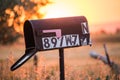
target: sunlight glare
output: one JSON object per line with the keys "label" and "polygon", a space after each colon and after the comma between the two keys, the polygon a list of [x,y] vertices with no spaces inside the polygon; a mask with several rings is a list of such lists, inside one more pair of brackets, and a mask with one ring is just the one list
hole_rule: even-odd
{"label": "sunlight glare", "polygon": [[[63,4],[59,3],[54,3],[52,4],[51,4],[47,6],[45,7],[47,8],[44,8],[46,11],[45,17],[43,18],[54,18],[63,17],[74,16],[74,12],[72,12],[70,8],[65,4],[61,3]],[[65,6],[66,6],[66,7],[65,8]]]}

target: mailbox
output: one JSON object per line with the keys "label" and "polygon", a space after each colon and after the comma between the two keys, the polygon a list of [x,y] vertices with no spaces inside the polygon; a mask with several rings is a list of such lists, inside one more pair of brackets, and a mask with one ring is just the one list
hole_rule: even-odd
{"label": "mailbox", "polygon": [[91,45],[90,36],[90,32],[89,32],[87,19],[83,16],[79,16],[75,17],[69,17],[57,18],[45,19],[33,20],[29,20],[25,21],[24,26],[24,33],[26,49],[25,53],[11,68],[11,70],[15,70],[16,68],[20,66],[25,62],[33,55],[38,51],[43,51],[55,49],[64,48],[75,47],[87,45]]}

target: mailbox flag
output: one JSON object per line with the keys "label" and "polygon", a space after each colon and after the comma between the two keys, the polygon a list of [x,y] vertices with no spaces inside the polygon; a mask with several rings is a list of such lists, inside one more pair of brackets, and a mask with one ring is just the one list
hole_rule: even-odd
{"label": "mailbox flag", "polygon": [[89,32],[87,19],[83,16],[75,16],[77,17],[72,17],[56,18],[47,19],[31,20],[26,20],[24,24],[24,34],[26,49],[25,53],[11,68],[12,71],[16,69],[22,65],[24,63],[38,51],[43,51],[55,49],[66,48],[82,46],[87,45],[91,45],[90,34]]}

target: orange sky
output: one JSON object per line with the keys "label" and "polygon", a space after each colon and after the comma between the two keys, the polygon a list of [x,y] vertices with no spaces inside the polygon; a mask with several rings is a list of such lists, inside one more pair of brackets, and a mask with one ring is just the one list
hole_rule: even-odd
{"label": "orange sky", "polygon": [[65,16],[78,16],[82,15],[86,16],[90,24],[99,24],[109,22],[114,22],[118,21],[116,22],[120,21],[120,0],[54,0],[55,3],[46,7],[49,9],[47,9],[47,13],[46,17],[50,17]]}

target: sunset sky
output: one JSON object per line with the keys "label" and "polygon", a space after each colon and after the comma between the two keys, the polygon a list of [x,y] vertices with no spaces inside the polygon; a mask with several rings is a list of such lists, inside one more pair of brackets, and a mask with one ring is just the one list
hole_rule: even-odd
{"label": "sunset sky", "polygon": [[48,8],[46,17],[48,18],[51,17],[68,16],[79,16],[83,15],[86,16],[90,24],[97,24],[112,22],[119,22],[120,20],[120,0],[54,0],[55,3],[51,5],[47,6],[47,8]]}

